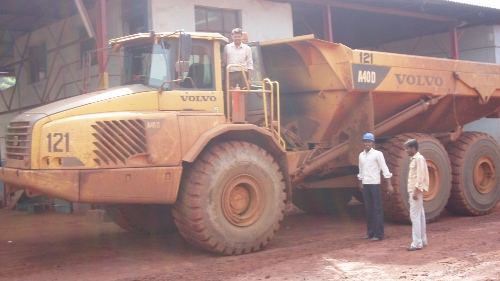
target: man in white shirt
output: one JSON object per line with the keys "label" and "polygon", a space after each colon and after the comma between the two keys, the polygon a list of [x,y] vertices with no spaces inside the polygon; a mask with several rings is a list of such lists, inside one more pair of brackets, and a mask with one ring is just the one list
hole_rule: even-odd
{"label": "man in white shirt", "polygon": [[253,66],[252,51],[250,47],[242,42],[242,32],[241,28],[236,28],[232,30],[232,35],[231,35],[233,42],[225,46],[222,57],[222,65],[224,72],[227,65],[232,64],[238,64],[242,66],[245,72],[248,81],[245,81],[240,68],[236,67],[231,67],[229,70],[229,81],[230,87],[236,87],[237,84],[240,89],[246,88],[247,82],[250,86],[252,76]]}
{"label": "man in white shirt", "polygon": [[359,154],[359,171],[358,178],[360,181],[360,190],[362,191],[366,213],[367,221],[367,232],[363,239],[372,239],[372,241],[378,241],[384,238],[384,221],[382,205],[382,197],[380,189],[381,185],[381,179],[380,175],[382,170],[384,178],[387,180],[388,192],[390,193],[394,192],[390,178],[393,177],[387,166],[382,152],[374,149],[375,141],[373,133],[366,133],[363,137],[363,142],[366,148]]}
{"label": "man in white shirt", "polygon": [[427,245],[426,226],[425,212],[423,205],[423,197],[424,191],[428,191],[429,185],[429,177],[427,165],[425,158],[418,152],[418,142],[414,138],[404,143],[405,150],[410,158],[408,178],[408,184],[407,188],[409,196],[410,210],[410,217],[412,224],[412,244],[406,249],[409,251],[413,251],[422,249],[422,247]]}

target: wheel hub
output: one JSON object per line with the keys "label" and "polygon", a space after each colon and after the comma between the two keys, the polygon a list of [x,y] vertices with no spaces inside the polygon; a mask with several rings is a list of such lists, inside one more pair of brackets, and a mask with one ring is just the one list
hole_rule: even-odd
{"label": "wheel hub", "polygon": [[474,169],[474,184],[478,192],[485,194],[489,193],[494,188],[496,175],[495,174],[495,168],[492,159],[486,156],[483,156],[477,160]]}
{"label": "wheel hub", "polygon": [[243,186],[236,186],[231,192],[229,196],[230,196],[229,201],[230,199],[229,205],[230,203],[231,212],[234,214],[241,214],[247,209],[250,202],[250,195],[247,189]]}
{"label": "wheel hub", "polygon": [[430,160],[426,160],[427,165],[429,174],[429,190],[426,192],[424,192],[424,201],[429,201],[435,198],[439,192],[440,182],[440,174],[439,170],[437,166],[434,162]]}
{"label": "wheel hub", "polygon": [[224,189],[222,206],[223,212],[228,221],[237,226],[248,226],[255,222],[260,216],[263,210],[263,191],[262,186],[257,179],[249,175],[239,175],[228,182]]}

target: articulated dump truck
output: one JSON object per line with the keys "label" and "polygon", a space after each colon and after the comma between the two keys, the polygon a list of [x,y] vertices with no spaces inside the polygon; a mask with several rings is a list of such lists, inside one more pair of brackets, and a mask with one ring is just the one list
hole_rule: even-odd
{"label": "articulated dump truck", "polygon": [[14,118],[7,128],[5,164],[0,173],[8,193],[23,190],[29,196],[45,195],[74,202],[92,203],[101,206],[115,223],[126,230],[150,234],[160,234],[177,230],[190,243],[216,253],[231,255],[254,252],[267,245],[279,228],[287,205],[292,203],[304,211],[315,213],[339,212],[353,197],[362,201],[358,187],[358,155],[363,148],[362,135],[366,132],[373,132],[389,166],[395,192],[389,195],[383,192],[386,218],[405,223],[409,221],[406,185],[409,159],[404,152],[403,142],[411,138],[417,139],[428,164],[431,188],[425,194],[425,211],[429,221],[436,220],[445,209],[462,215],[485,215],[496,205],[500,197],[500,150],[495,140],[485,133],[461,131],[464,125],[484,117],[497,118],[500,110],[500,65],[356,50],[307,36],[251,44],[254,62],[253,83],[232,88],[224,80],[227,70],[221,68],[221,51],[228,40],[217,33],[155,33],[151,32],[110,40],[113,50],[123,55],[123,85],[75,96],[30,110]]}

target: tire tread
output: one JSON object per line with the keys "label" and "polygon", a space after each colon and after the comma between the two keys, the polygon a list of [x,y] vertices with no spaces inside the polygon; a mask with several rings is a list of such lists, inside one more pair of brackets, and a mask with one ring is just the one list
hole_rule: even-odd
{"label": "tire tread", "polygon": [[[279,228],[280,224],[284,217],[285,203],[285,186],[283,176],[273,157],[263,150],[255,145],[246,142],[236,141],[231,141],[214,145],[204,152],[193,165],[189,165],[184,172],[177,202],[174,207],[173,212],[174,218],[180,232],[186,239],[190,243],[216,253],[227,255],[236,255],[258,251],[270,241]],[[238,160],[242,151],[249,151],[256,153],[272,165],[274,172],[278,173],[281,178],[281,186],[279,187],[282,194],[282,202],[279,202],[281,209],[281,213],[278,220],[273,227],[271,233],[260,242],[240,248],[233,248],[224,246],[221,242],[216,240],[210,232],[206,224],[202,208],[204,203],[201,201],[202,189],[205,188],[205,184],[212,175],[205,171],[215,171],[219,166],[223,166],[226,159],[234,156]]]}

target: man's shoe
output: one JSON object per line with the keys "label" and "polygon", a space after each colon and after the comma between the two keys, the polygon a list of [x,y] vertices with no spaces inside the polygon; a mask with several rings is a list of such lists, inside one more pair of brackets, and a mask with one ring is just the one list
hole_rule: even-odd
{"label": "man's shoe", "polygon": [[408,251],[413,251],[420,250],[423,248],[413,247],[415,246],[411,246],[405,249]]}
{"label": "man's shoe", "polygon": [[372,238],[372,236],[366,235],[361,238],[363,239],[368,239]]}
{"label": "man's shoe", "polygon": [[374,237],[370,240],[374,241],[378,241],[382,240],[382,238]]}

